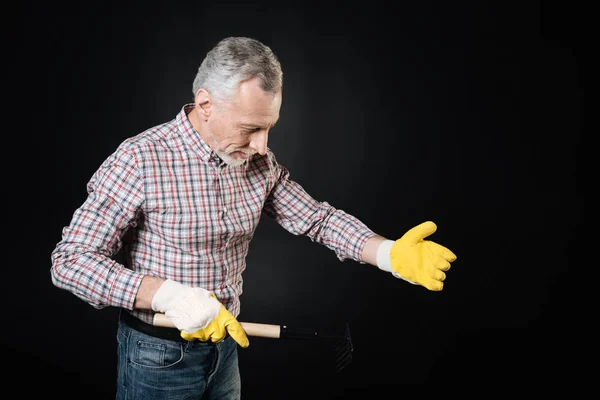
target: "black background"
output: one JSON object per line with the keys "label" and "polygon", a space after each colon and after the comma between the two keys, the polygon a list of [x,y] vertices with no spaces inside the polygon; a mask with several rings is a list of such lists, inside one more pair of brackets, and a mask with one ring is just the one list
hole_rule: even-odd
{"label": "black background", "polygon": [[291,234],[266,218],[260,224],[248,258],[240,320],[334,330],[348,321],[355,350],[351,365],[337,374],[333,371],[332,346],[319,342],[251,338],[251,347],[239,350],[244,399],[377,397],[385,392],[405,394],[399,385],[420,384],[473,390],[482,383],[486,388],[570,384],[573,370],[570,334],[581,329],[569,303],[569,293],[589,277],[566,278],[576,259],[575,241],[583,228],[583,193],[576,180],[583,127],[583,75],[581,58],[588,11],[577,7],[542,7],[536,2],[427,2],[371,3],[353,7],[302,2],[302,7],[267,4],[191,3],[106,9],[101,5],[63,6],[24,2],[21,17],[6,14],[4,19],[17,29],[8,36],[5,88],[18,89],[8,102],[15,112],[4,117],[10,140],[5,151],[6,172],[7,234],[16,241],[4,250],[12,256],[5,266],[5,320],[2,340],[15,387],[65,398],[114,398],[117,309],[97,310],[50,284],[50,254],[76,207],[84,201],[87,179],[122,140],[174,117],[184,103],[192,101],[191,81],[206,52],[223,36],[251,36],[263,41],[279,56],[284,70],[284,96],[280,122],[270,135],[269,145],[292,175],[312,195],[360,218],[373,230],[393,240],[425,219],[435,221],[439,230],[429,238],[448,247],[457,254],[443,291],[438,293],[405,283],[375,268],[350,261],[339,262],[332,251]]}

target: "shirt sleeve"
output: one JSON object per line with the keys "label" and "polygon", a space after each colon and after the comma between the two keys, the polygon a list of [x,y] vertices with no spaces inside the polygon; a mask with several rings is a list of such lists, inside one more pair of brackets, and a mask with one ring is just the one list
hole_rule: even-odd
{"label": "shirt sleeve", "polygon": [[111,306],[132,309],[137,291],[143,276],[127,268],[112,258],[122,246],[122,237],[129,227],[134,226],[143,200],[143,181],[136,168],[136,163],[132,154],[121,148],[106,159],[87,184],[87,197],[83,204],[75,211],[69,225],[62,229],[62,237],[51,254],[51,276],[53,284],[58,287],[69,291],[96,308]]}
{"label": "shirt sleeve", "polygon": [[376,234],[357,218],[325,202],[318,201],[308,194],[302,186],[290,178],[289,170],[275,161],[275,157],[270,153],[274,178],[274,185],[265,203],[263,211],[266,215],[272,218],[286,230],[295,235],[304,235],[308,237],[314,242],[325,246],[334,252],[340,261],[350,259],[364,264],[362,257],[362,251],[367,240]]}

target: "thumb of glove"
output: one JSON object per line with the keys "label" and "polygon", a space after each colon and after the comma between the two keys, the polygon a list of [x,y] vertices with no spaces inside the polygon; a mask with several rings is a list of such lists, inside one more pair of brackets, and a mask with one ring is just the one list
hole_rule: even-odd
{"label": "thumb of glove", "polygon": [[[241,347],[246,348],[249,346],[249,341],[245,331],[242,326],[225,307],[225,306],[221,304],[220,310],[216,318],[211,321],[208,326],[195,332],[191,333],[182,331],[180,336],[187,340],[192,340],[197,339],[201,341],[211,341],[216,343],[222,341],[228,333]],[[211,296],[216,299],[215,295],[211,292]]]}
{"label": "thumb of glove", "polygon": [[225,322],[225,326],[230,336],[243,348],[247,348],[249,345],[249,340],[245,331],[240,323],[232,316]]}
{"label": "thumb of glove", "polygon": [[[224,327],[232,338],[243,348],[247,348],[249,345],[249,340],[245,331],[242,326],[232,314],[223,306],[222,307],[220,314],[218,318],[224,321],[223,324]],[[216,299],[214,292],[210,295]]]}
{"label": "thumb of glove", "polygon": [[407,243],[412,244],[417,243],[421,241],[425,238],[433,234],[437,229],[437,227],[435,223],[431,221],[426,221],[412,228],[403,235],[402,240]]}

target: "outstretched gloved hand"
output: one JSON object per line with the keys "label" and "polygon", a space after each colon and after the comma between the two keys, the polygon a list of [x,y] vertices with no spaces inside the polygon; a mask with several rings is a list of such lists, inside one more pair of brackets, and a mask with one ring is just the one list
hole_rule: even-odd
{"label": "outstretched gloved hand", "polygon": [[380,244],[377,256],[377,263],[379,268],[391,273],[397,278],[403,279],[413,284],[418,284],[432,291],[442,291],[446,277],[445,271],[450,270],[450,263],[456,260],[457,256],[451,251],[438,243],[424,239],[437,231],[437,226],[430,220],[412,228],[396,241],[387,240]]}
{"label": "outstretched gloved hand", "polygon": [[[193,333],[182,332],[181,335],[184,339],[189,340],[197,339],[201,341],[206,341],[219,342],[224,339],[227,333],[242,347],[246,349],[249,345],[249,340],[242,326],[225,307],[225,306],[221,304],[219,313],[216,318],[211,321],[208,326]],[[216,298],[214,294],[210,295]]]}

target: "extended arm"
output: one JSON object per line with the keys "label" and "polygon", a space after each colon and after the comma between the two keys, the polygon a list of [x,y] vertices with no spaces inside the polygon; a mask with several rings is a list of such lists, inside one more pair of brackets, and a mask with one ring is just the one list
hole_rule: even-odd
{"label": "extended arm", "polygon": [[366,263],[374,266],[378,266],[377,259],[377,254],[380,246],[383,242],[387,240],[387,239],[379,235],[376,235],[367,240],[363,249],[362,256],[362,261]]}

